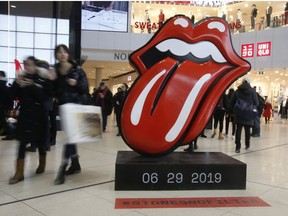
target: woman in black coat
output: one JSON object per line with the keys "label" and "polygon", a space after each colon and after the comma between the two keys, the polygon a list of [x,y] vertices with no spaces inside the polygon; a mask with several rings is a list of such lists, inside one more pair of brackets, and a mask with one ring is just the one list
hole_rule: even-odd
{"label": "woman in black coat", "polygon": [[25,148],[28,143],[35,143],[38,148],[39,154],[39,165],[36,171],[36,175],[42,173],[45,171],[46,158],[45,143],[48,124],[48,117],[45,110],[45,102],[50,94],[49,82],[46,78],[48,77],[48,70],[38,68],[36,65],[36,59],[33,57],[28,57],[25,63],[25,70],[13,84],[10,91],[11,96],[13,99],[18,98],[20,102],[20,113],[17,120],[16,135],[16,139],[20,141],[18,152],[15,175],[9,180],[9,184],[14,184],[24,180],[24,168]]}
{"label": "woman in black coat", "polygon": [[[55,58],[60,62],[56,64],[55,69],[57,77],[54,82],[55,96],[58,100],[59,106],[67,103],[87,104],[89,100],[88,95],[89,95],[88,84],[87,78],[85,73],[71,58],[69,50],[67,46],[62,44],[63,45],[58,45],[55,49]],[[75,143],[70,143],[65,145],[63,153],[63,159],[56,178],[54,182],[56,185],[65,183],[65,174],[70,175],[76,173],[80,173],[81,169],[79,162],[76,145]],[[71,165],[66,172],[66,168],[70,159],[71,159]]]}

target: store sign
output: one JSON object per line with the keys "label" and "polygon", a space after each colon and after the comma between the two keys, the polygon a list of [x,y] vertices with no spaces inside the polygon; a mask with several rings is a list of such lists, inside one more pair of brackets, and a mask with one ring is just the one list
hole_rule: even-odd
{"label": "store sign", "polygon": [[114,60],[123,61],[127,61],[129,57],[130,53],[114,53]]}
{"label": "store sign", "polygon": [[242,26],[241,22],[233,22],[228,24],[230,25],[229,26],[231,30],[237,29],[238,30],[242,28]]}
{"label": "store sign", "polygon": [[151,30],[158,29],[160,27],[161,23],[151,22],[153,23],[149,22],[135,22],[135,28],[146,29],[153,29]]}
{"label": "store sign", "polygon": [[257,56],[260,57],[266,56],[270,56],[271,52],[271,42],[260,42],[262,43],[257,43]]}
{"label": "store sign", "polygon": [[249,58],[254,56],[254,44],[243,44],[241,47],[241,57],[244,58]]}

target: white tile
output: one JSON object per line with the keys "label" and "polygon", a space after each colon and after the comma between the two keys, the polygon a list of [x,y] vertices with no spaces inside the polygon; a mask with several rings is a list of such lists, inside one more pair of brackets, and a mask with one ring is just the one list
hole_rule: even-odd
{"label": "white tile", "polygon": [[11,204],[3,206],[0,206],[0,214],[4,216],[38,216],[42,216],[44,215],[40,213],[34,209],[22,203],[14,203],[16,204]]}

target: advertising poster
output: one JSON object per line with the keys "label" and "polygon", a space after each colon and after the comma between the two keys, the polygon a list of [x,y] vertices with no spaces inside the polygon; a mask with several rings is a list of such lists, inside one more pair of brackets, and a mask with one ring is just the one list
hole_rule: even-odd
{"label": "advertising poster", "polygon": [[105,31],[120,32],[128,32],[128,1],[82,1],[82,29],[85,30]]}

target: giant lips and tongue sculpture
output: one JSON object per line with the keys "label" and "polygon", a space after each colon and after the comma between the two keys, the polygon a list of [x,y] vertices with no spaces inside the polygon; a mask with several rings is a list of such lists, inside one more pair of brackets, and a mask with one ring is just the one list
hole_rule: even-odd
{"label": "giant lips and tongue sculpture", "polygon": [[178,15],[166,21],[148,43],[130,55],[130,62],[139,73],[139,77],[134,83],[130,90],[122,108],[121,121],[120,125],[122,137],[129,147],[142,155],[155,156],[163,155],[171,152],[179,146],[187,144],[197,138],[207,124],[220,97],[231,84],[250,70],[250,64],[238,56],[232,46],[229,27],[228,23],[220,18],[215,17],[204,19],[193,25],[187,16]]}

